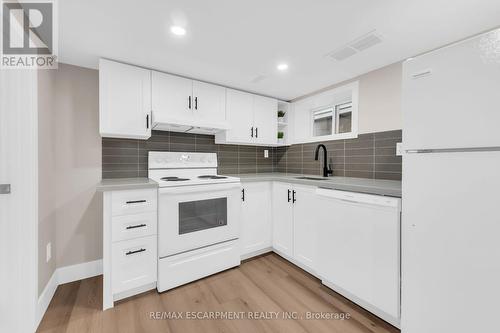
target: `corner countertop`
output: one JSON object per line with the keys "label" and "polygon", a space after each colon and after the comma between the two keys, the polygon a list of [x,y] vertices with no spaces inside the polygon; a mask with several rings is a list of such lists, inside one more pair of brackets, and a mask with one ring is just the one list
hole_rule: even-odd
{"label": "corner countertop", "polygon": [[158,188],[158,183],[148,178],[118,178],[116,179],[103,179],[97,187],[97,191],[104,192],[108,191],[125,190],[135,189],[150,188]]}
{"label": "corner countertop", "polygon": [[330,177],[319,180],[298,179],[295,177],[307,177],[324,178],[319,176],[287,173],[261,173],[259,174],[246,174],[232,175],[240,178],[241,182],[278,181],[319,187],[339,190],[381,195],[397,197],[401,198],[401,181],[345,177]]}

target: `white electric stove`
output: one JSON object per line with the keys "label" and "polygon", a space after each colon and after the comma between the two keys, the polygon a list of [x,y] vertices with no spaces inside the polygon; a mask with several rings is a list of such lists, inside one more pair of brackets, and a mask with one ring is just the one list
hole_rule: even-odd
{"label": "white electric stove", "polygon": [[215,273],[239,265],[240,259],[238,242],[241,204],[241,186],[239,178],[217,175],[217,155],[213,153],[163,152],[149,152],[148,169],[148,176],[159,183],[158,214],[158,281],[157,288],[161,292]]}

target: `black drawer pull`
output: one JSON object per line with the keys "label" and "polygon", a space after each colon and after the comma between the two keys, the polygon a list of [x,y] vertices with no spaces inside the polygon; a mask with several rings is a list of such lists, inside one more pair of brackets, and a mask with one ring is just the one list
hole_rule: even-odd
{"label": "black drawer pull", "polygon": [[146,251],[146,249],[142,248],[141,249],[132,251],[128,251],[126,254],[126,255],[130,255]]}
{"label": "black drawer pull", "polygon": [[127,201],[126,204],[142,203],[144,203],[147,201],[145,200],[135,200],[133,201]]}
{"label": "black drawer pull", "polygon": [[137,228],[146,227],[146,224],[138,224],[140,225],[135,225],[127,226],[126,229],[133,229]]}
{"label": "black drawer pull", "polygon": [[292,203],[295,203],[296,201],[296,192],[294,189],[292,192]]}
{"label": "black drawer pull", "polygon": [[288,191],[288,196],[287,199],[289,203],[291,201],[290,194],[291,194],[291,190],[290,189],[286,190]]}

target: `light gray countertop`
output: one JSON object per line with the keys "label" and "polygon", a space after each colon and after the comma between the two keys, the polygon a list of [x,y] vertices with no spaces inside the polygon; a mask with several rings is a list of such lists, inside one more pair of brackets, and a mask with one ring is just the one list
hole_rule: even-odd
{"label": "light gray countertop", "polygon": [[131,189],[152,188],[158,188],[158,183],[148,178],[118,178],[116,179],[103,179],[97,187],[97,191],[106,192],[104,191],[127,190]]}
{"label": "light gray countertop", "polygon": [[[322,180],[296,179],[299,177],[307,177],[324,178],[319,176],[284,173],[259,173],[257,174],[250,174],[228,175],[230,176],[239,177],[243,183],[248,182],[271,181],[278,181],[340,190],[364,193],[390,196],[397,197],[401,197],[401,181],[371,179],[344,177],[329,177]],[[117,179],[103,179],[97,187],[97,191],[109,191],[148,188],[157,188],[159,183],[147,178],[119,178]]]}
{"label": "light gray countertop", "polygon": [[365,193],[390,196],[397,197],[401,197],[401,181],[344,177],[329,177],[322,180],[316,180],[298,179],[295,177],[304,177],[324,178],[320,176],[284,173],[262,173],[258,174],[246,174],[232,175],[240,178],[242,182],[275,181],[279,181],[314,186],[339,190]]}

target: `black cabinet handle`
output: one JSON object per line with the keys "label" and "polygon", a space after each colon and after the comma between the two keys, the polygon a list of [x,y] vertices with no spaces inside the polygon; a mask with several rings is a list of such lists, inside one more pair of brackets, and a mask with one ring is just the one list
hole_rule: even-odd
{"label": "black cabinet handle", "polygon": [[255,130],[255,137],[258,138],[258,127],[256,127]]}
{"label": "black cabinet handle", "polygon": [[290,189],[286,190],[288,191],[288,196],[287,199],[289,203],[291,200],[290,196],[291,190]]}
{"label": "black cabinet handle", "polygon": [[127,201],[126,204],[142,203],[144,203],[147,201],[145,200],[135,200],[133,201]]}
{"label": "black cabinet handle", "polygon": [[245,201],[245,190],[243,187],[242,192],[242,201]]}
{"label": "black cabinet handle", "polygon": [[294,189],[292,192],[292,202],[295,203],[296,201],[296,192]]}
{"label": "black cabinet handle", "polygon": [[251,136],[253,139],[254,135],[254,127],[251,127]]}
{"label": "black cabinet handle", "polygon": [[188,99],[188,108],[191,109],[191,96],[189,96]]}
{"label": "black cabinet handle", "polygon": [[149,115],[150,114],[146,115],[146,128],[149,129]]}
{"label": "black cabinet handle", "polygon": [[198,103],[197,102],[198,98],[196,96],[194,100],[195,102],[195,110],[197,110],[197,107]]}
{"label": "black cabinet handle", "polygon": [[126,252],[126,255],[130,255],[146,251],[146,249],[142,248],[141,249],[133,251],[130,251]]}
{"label": "black cabinet handle", "polygon": [[146,224],[138,224],[140,225],[135,225],[127,226],[126,229],[133,229],[137,228],[146,227]]}

